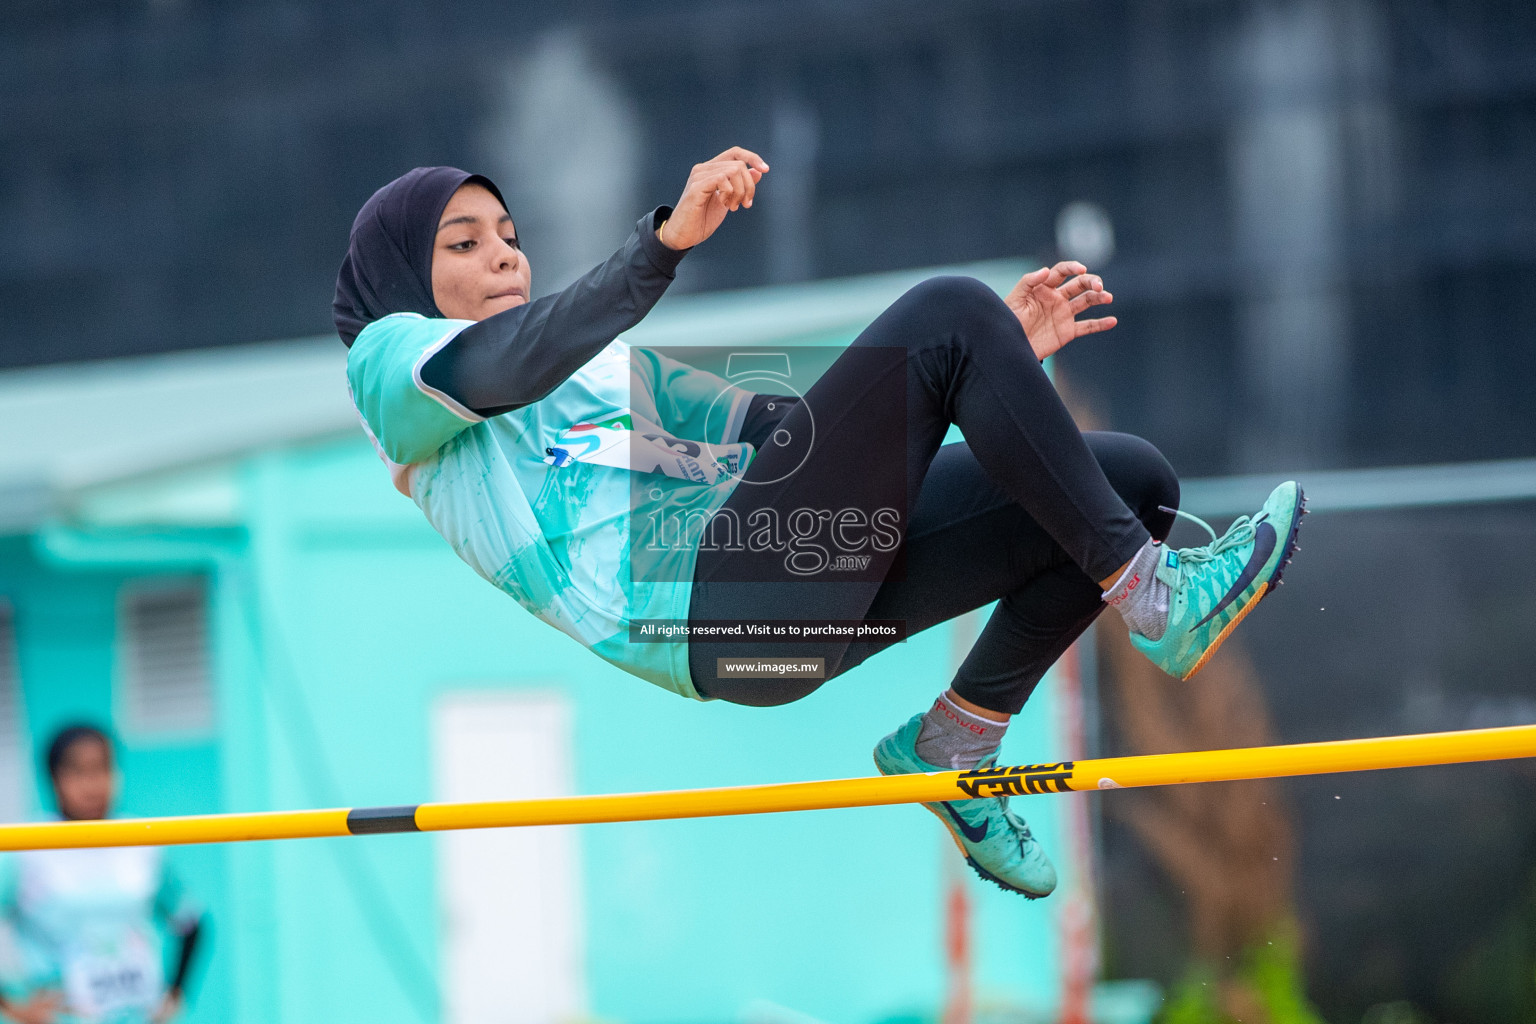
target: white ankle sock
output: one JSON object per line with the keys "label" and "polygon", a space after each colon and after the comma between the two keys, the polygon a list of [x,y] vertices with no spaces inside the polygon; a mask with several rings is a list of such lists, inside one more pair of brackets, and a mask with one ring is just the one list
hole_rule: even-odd
{"label": "white ankle sock", "polygon": [[1113,586],[1102,595],[1105,602],[1120,612],[1129,629],[1153,641],[1160,639],[1165,632],[1168,618],[1170,588],[1155,576],[1155,571],[1163,547],[1150,539],[1139,551]]}
{"label": "white ankle sock", "polygon": [[952,769],[970,769],[997,751],[1009,723],[979,716],[956,705],[942,693],[924,717],[914,748],[919,758],[931,765]]}

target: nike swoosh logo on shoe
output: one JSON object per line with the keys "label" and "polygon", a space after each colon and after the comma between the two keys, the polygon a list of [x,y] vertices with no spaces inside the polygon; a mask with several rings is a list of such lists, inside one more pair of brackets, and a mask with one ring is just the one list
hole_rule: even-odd
{"label": "nike swoosh logo on shoe", "polygon": [[1211,612],[1191,627],[1191,631],[1207,623],[1235,600],[1255,579],[1274,550],[1277,543],[1277,535],[1273,526],[1267,522],[1259,524],[1255,532],[1254,550],[1235,583],[1212,610]]}
{"label": "nike swoosh logo on shoe", "polygon": [[941,805],[949,816],[956,824],[965,838],[972,842],[980,842],[985,839],[988,833],[988,822],[984,821],[978,826],[974,826],[969,823],[952,808],[949,803],[942,801]]}

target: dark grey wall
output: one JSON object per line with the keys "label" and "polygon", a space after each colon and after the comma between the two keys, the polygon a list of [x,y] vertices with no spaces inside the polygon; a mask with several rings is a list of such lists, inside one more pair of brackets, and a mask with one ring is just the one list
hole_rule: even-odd
{"label": "dark grey wall", "polygon": [[646,5],[458,3],[446,12],[411,3],[139,1],[8,4],[0,60],[0,366],[265,340],[326,331],[333,274],[352,214],[372,189],[418,162],[482,166],[504,179],[544,287],[561,283],[614,245],[639,209],[674,198],[690,164],[735,141],[761,149],[775,166],[761,204],[689,260],[679,289],[706,289],[1007,255],[1056,256],[1054,220],[1067,202],[1088,200],[1110,215],[1116,250],[1105,266],[1124,326],[1066,353],[1063,369],[1111,421],[1152,436],[1186,473],[1519,455],[1536,448],[1536,418],[1527,409],[1536,285],[1536,9],[1524,2],[1026,3],[921,4],[904,0]]}

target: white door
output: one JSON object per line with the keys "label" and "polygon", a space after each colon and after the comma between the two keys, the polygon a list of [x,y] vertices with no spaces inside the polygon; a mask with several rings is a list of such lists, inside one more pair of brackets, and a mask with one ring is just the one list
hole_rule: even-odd
{"label": "white door", "polygon": [[[584,1017],[585,987],[576,835],[572,826],[454,831],[438,836],[440,905],[443,909],[443,994],[448,1024],[562,1024]],[[436,704],[433,726],[435,793],[441,801],[476,801],[562,796],[571,793],[571,713],[568,700],[556,693],[480,692],[448,693]]]}

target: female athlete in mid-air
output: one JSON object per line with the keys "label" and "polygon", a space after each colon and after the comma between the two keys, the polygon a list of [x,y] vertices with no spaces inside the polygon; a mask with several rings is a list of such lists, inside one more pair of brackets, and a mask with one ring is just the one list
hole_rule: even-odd
{"label": "female athlete in mid-air", "polygon": [[[997,607],[948,689],[874,748],[877,767],[886,775],[992,765],[1003,733],[1045,671],[1108,604],[1122,614],[1136,648],[1181,680],[1196,673],[1240,620],[1275,586],[1292,552],[1304,502],[1295,482],[1281,483],[1254,517],[1242,517],[1206,547],[1163,548],[1178,501],[1177,477],[1153,445],[1127,434],[1079,432],[1040,363],[1072,340],[1115,326],[1114,317],[1078,318],[1112,297],[1082,263],[1064,262],[1025,274],[1005,298],[967,277],[937,277],[912,288],[876,319],[802,395],[756,394],[664,354],[615,341],[655,305],[688,251],[710,237],[730,212],[750,207],[768,163],[736,147],[693,168],[677,205],[648,212],[615,255],[557,294],[531,299],[529,262],[498,188],[486,178],[449,167],[417,168],[378,190],[356,216],[333,307],[355,403],[395,482],[469,565],[536,615],[623,669],[684,696],[764,706],[795,701],[899,639],[832,628],[787,639],[787,624],[903,621],[908,635],[995,601]],[[1022,820],[999,798],[930,804],[981,876],[1032,898],[1052,891],[1056,872]],[[689,622],[689,638],[631,627]],[[819,659],[820,674],[793,673],[784,666]],[[951,422],[963,430],[964,443],[941,444]]]}

